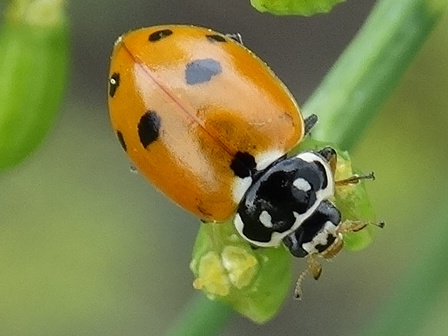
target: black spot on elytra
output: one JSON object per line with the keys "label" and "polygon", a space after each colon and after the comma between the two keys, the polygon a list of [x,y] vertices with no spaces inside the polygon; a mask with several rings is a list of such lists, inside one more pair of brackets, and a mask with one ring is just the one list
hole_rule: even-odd
{"label": "black spot on elytra", "polygon": [[162,29],[164,30],[159,30],[150,34],[148,38],[148,41],[153,42],[155,42],[167,37],[173,34],[173,31],[169,29]]}
{"label": "black spot on elytra", "polygon": [[123,132],[121,132],[117,130],[116,134],[119,141],[121,145],[125,152],[126,150],[127,152],[127,148],[126,143],[124,139],[124,137],[122,133]]}
{"label": "black spot on elytra", "polygon": [[120,74],[118,73],[113,73],[109,80],[109,93],[110,97],[114,97],[115,94],[118,87],[119,87],[120,81]]}
{"label": "black spot on elytra", "polygon": [[230,167],[236,176],[243,178],[251,176],[254,171],[255,171],[256,167],[256,162],[254,157],[250,154],[246,152],[237,152],[234,157],[230,165]]}
{"label": "black spot on elytra", "polygon": [[215,34],[211,35],[206,35],[207,39],[212,42],[227,42],[226,38],[221,35]]}
{"label": "black spot on elytra", "polygon": [[141,144],[146,148],[153,142],[157,140],[159,136],[160,131],[161,121],[160,116],[154,111],[148,111],[141,117],[138,126],[138,132]]}
{"label": "black spot on elytra", "polygon": [[216,60],[209,58],[205,59],[201,59],[193,61],[187,64],[185,71],[185,77],[187,84],[192,85],[204,83],[209,81],[212,77],[217,75],[222,72],[222,68],[220,63]]}

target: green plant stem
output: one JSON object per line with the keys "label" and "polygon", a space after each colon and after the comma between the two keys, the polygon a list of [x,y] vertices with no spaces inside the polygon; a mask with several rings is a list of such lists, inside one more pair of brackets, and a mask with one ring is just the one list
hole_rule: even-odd
{"label": "green plant stem", "polygon": [[425,40],[447,7],[447,0],[382,0],[377,3],[364,25],[316,90],[303,107],[305,114],[317,114],[320,118],[318,126],[313,131],[314,138],[335,143],[342,149],[351,149],[362,135],[363,131],[371,121],[381,106],[386,100],[396,86],[403,73],[421,48]]}
{"label": "green plant stem", "polygon": [[[389,298],[374,320],[361,335],[366,336],[380,335],[385,336],[405,336],[422,335],[421,327],[431,320],[432,307],[438,300],[438,296],[443,294],[446,290],[448,275],[448,267],[445,266],[448,253],[448,227],[447,223],[448,211],[447,206],[441,206],[432,219],[428,218],[426,222],[430,223],[431,229],[426,237],[421,237],[420,241],[422,254],[413,262],[411,269],[402,276],[403,282],[398,285],[391,298]],[[445,201],[441,200],[440,204],[448,204],[448,199],[445,195]]]}
{"label": "green plant stem", "polygon": [[216,301],[212,301],[207,298],[201,293],[197,293],[188,305],[182,315],[170,329],[167,334],[170,336],[186,336],[217,335],[233,314],[233,310],[228,306]]}
{"label": "green plant stem", "polygon": [[[377,3],[367,21],[353,41],[342,55],[304,106],[305,114],[314,113],[319,116],[320,122],[313,134],[317,139],[332,142],[344,149],[350,149],[359,139],[364,130],[395,87],[407,67],[420,49],[446,7],[447,0],[382,0]],[[193,335],[211,335],[220,329],[232,315],[230,308],[201,296],[192,301],[169,334],[170,336]]]}

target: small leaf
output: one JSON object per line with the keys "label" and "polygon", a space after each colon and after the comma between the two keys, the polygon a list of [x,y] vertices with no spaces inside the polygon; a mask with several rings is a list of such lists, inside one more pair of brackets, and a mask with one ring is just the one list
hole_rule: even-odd
{"label": "small leaf", "polygon": [[218,300],[229,305],[241,314],[258,323],[264,323],[273,317],[278,311],[289,292],[292,276],[291,261],[292,257],[283,246],[276,248],[254,248],[237,234],[232,221],[224,223],[205,223],[201,225],[196,241],[193,253],[193,257],[190,267],[196,278],[193,285],[196,289],[201,289],[211,300]]}
{"label": "small leaf", "polygon": [[344,1],[345,0],[251,0],[252,6],[261,12],[268,12],[272,14],[279,15],[297,15],[310,16],[316,14],[329,12],[335,5]]}

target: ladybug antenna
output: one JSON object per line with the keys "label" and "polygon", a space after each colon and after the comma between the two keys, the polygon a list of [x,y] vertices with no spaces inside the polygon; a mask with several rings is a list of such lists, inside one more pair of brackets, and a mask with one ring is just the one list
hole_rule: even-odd
{"label": "ladybug antenna", "polygon": [[381,229],[385,227],[385,222],[382,221],[378,222],[363,221],[355,220],[346,220],[339,226],[338,231],[338,233],[344,234],[361,231],[363,229],[367,226],[369,225],[373,225]]}
{"label": "ladybug antenna", "polygon": [[243,45],[244,45],[242,38],[242,35],[239,33],[228,33],[224,35],[228,37],[229,38],[230,38],[235,41]]}
{"label": "ladybug antenna", "polygon": [[294,298],[297,299],[301,299],[302,295],[302,289],[301,289],[304,278],[309,274],[316,280],[318,280],[322,272],[322,265],[316,260],[317,254],[311,254],[307,259],[308,268],[302,272],[298,278],[294,292]]}
{"label": "ladybug antenna", "polygon": [[302,294],[302,283],[304,279],[309,273],[309,269],[306,269],[300,274],[297,280],[294,292],[294,298],[298,300],[301,300]]}

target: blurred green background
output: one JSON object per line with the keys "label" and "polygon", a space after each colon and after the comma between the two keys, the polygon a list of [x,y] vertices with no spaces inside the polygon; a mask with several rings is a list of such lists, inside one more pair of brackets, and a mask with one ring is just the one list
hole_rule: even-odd
{"label": "blurred green background", "polygon": [[[300,103],[305,101],[364,21],[374,1],[350,1],[337,7],[331,14],[308,18],[276,17],[256,12],[247,1],[235,0],[107,1],[69,1],[69,14],[71,18],[73,59],[71,80],[60,118],[44,145],[20,166],[3,174],[0,180],[0,335],[12,336],[33,335],[158,335],[166,331],[195,294],[189,269],[190,255],[198,226],[197,220],[171,203],[140,176],[130,172],[130,166],[110,127],[106,102],[107,74],[112,43],[121,33],[134,28],[165,23],[188,23],[211,27],[222,32],[241,32],[246,45],[267,62],[289,87]],[[319,282],[305,281],[303,301],[288,300],[276,319],[260,327],[239,316],[230,321],[223,335],[354,335],[368,323],[396,289],[398,283],[406,281],[406,272],[420,254],[431,247],[430,240],[432,223],[447,207],[445,175],[448,169],[448,17],[444,17],[352,155],[353,161],[362,171],[374,170],[378,179],[367,186],[379,219],[387,221],[387,228],[380,232],[374,244],[366,250],[355,253],[344,252],[326,266]],[[430,312],[431,319],[421,326],[423,335],[448,335],[448,281],[446,289]],[[302,261],[297,261],[297,275],[306,266]]]}

